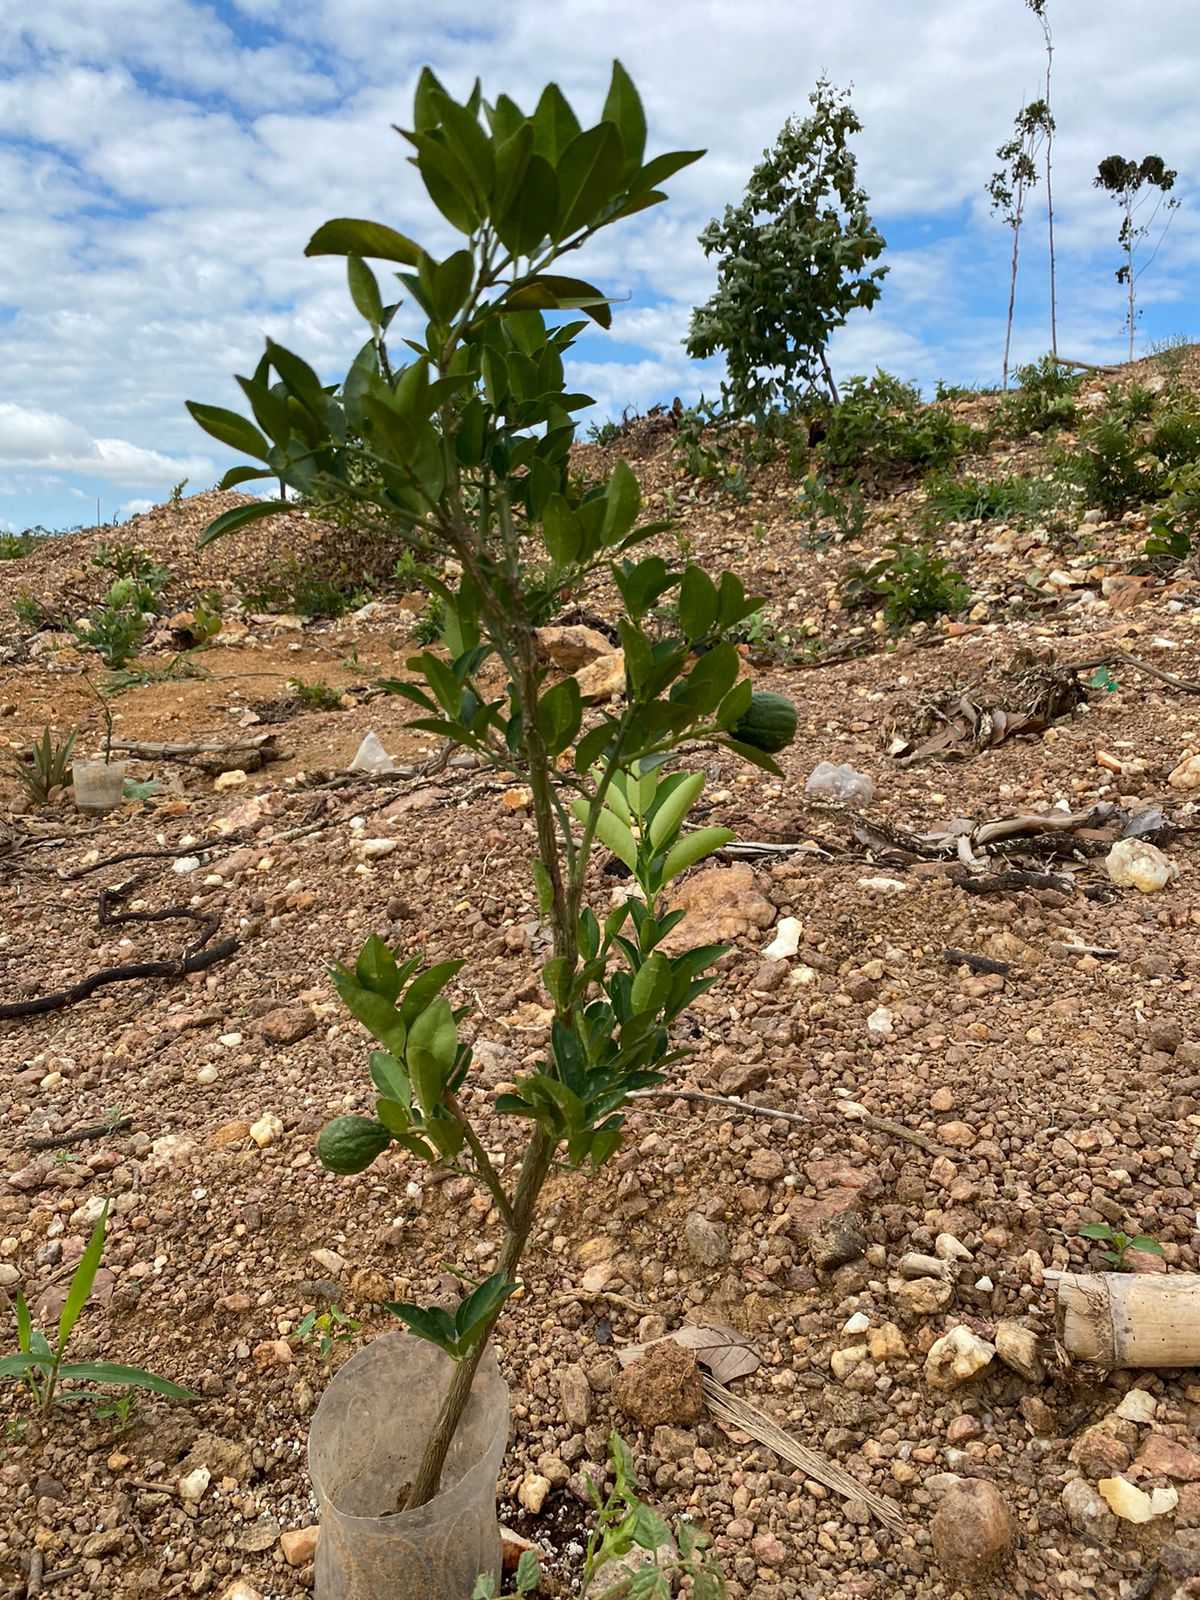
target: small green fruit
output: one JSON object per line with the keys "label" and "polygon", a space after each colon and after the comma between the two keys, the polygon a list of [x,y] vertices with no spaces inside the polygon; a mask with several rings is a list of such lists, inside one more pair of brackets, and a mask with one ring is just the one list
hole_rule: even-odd
{"label": "small green fruit", "polygon": [[365,1170],[387,1147],[391,1141],[391,1136],[382,1124],[374,1119],[355,1115],[346,1115],[335,1118],[325,1125],[318,1136],[317,1152],[320,1162],[327,1170],[344,1175],[354,1174]]}
{"label": "small green fruit", "polygon": [[730,731],[733,738],[767,753],[774,753],[784,749],[794,741],[797,725],[797,713],[794,703],[784,696],[764,691],[756,691],[752,696],[749,708]]}

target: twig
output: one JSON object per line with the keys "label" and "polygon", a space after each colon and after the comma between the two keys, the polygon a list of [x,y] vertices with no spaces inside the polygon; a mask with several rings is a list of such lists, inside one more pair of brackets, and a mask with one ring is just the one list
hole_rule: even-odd
{"label": "twig", "polygon": [[715,1106],[746,1114],[781,1120],[804,1126],[811,1126],[812,1118],[798,1114],[758,1105],[735,1098],[712,1095],[692,1090],[666,1088],[668,1089],[632,1091],[627,1098],[631,1100],[659,1100],[666,1101],[681,1100]]}
{"label": "twig", "polygon": [[73,1576],[82,1569],[82,1563],[75,1563],[69,1566],[59,1568],[45,1574],[43,1581],[47,1586]]}
{"label": "twig", "polygon": [[140,1491],[166,1494],[172,1496],[178,1496],[179,1492],[177,1485],[169,1482],[156,1482],[132,1478],[121,1479],[123,1488],[135,1489]]}
{"label": "twig", "polygon": [[1091,956],[1097,959],[1111,960],[1120,957],[1120,950],[1116,948],[1102,947],[1083,944],[1064,944],[1056,948],[1057,952],[1065,956]]}
{"label": "twig", "polygon": [[44,1555],[41,1550],[35,1549],[31,1552],[29,1571],[25,1591],[30,1600],[42,1592],[44,1576]]}
{"label": "twig", "polygon": [[934,1156],[954,1159],[956,1153],[932,1140],[925,1135],[889,1118],[878,1117],[869,1113],[861,1106],[854,1102],[839,1102],[839,1108],[844,1114],[872,1130],[911,1144]]}
{"label": "twig", "polygon": [[1200,693],[1200,681],[1182,678],[1150,663],[1144,662],[1123,651],[1116,651],[1097,658],[1068,665],[1066,671],[1077,673],[1117,663],[1133,667],[1168,685],[1190,693]]}
{"label": "twig", "polygon": [[1007,975],[1011,970],[1011,963],[996,960],[983,956],[948,947],[943,952],[943,958],[951,965],[966,965],[977,973],[996,975]]}
{"label": "twig", "polygon": [[852,1477],[829,1459],[805,1446],[778,1426],[766,1413],[742,1399],[710,1376],[702,1375],[703,1389],[713,1415],[738,1430],[749,1435],[816,1481],[848,1500],[860,1500],[881,1524],[897,1534],[904,1534],[905,1524],[894,1506]]}
{"label": "twig", "polygon": [[187,846],[125,852],[61,873],[62,881],[73,881],[105,868],[135,860],[150,859],[170,859],[186,856],[203,854],[210,850],[245,843],[246,835],[244,830],[238,830],[206,842],[199,841]]}
{"label": "twig", "polygon": [[962,871],[951,871],[949,880],[969,894],[982,895],[1027,890],[1054,890],[1067,894],[1074,893],[1074,885],[1071,879],[1050,874],[1010,869],[976,877]]}
{"label": "twig", "polygon": [[61,1147],[118,1133],[132,1126],[133,1116],[125,1116],[114,1120],[108,1120],[80,1126],[60,1134],[38,1135],[32,1136],[27,1142],[29,1149],[42,1150]]}
{"label": "twig", "polygon": [[557,1292],[552,1298],[555,1304],[571,1302],[601,1300],[640,1315],[649,1315],[654,1313],[654,1308],[640,1303],[612,1291],[589,1291],[581,1289]]}

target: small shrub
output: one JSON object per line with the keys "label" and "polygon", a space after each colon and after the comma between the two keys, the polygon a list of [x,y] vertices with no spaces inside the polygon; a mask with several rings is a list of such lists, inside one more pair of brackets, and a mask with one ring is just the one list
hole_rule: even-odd
{"label": "small shrub", "polygon": [[1038,362],[1017,367],[1016,373],[1019,389],[1005,397],[1000,410],[1000,421],[1005,431],[1016,437],[1073,427],[1077,416],[1076,397],[1081,380],[1047,355]]}
{"label": "small shrub", "polygon": [[440,595],[432,594],[424,609],[415,620],[411,632],[412,642],[422,645],[429,645],[435,643],[441,638],[445,623],[445,607]]}
{"label": "small shrub", "polygon": [[13,775],[33,805],[46,805],[52,790],[66,786],[69,765],[77,733],[73,729],[61,740],[52,739],[50,727],[46,726],[40,739],[35,741],[31,748],[10,758],[7,770]]}
{"label": "small shrub", "polygon": [[1167,473],[1200,460],[1200,412],[1183,408],[1169,411],[1163,415],[1151,433],[1148,446],[1149,451],[1159,462]]}
{"label": "small shrub", "polygon": [[860,538],[865,530],[866,508],[861,488],[854,481],[842,490],[818,473],[811,473],[806,477],[794,504],[795,513],[807,524],[809,532],[808,543],[812,546],[827,542],[829,535],[824,530],[824,524],[832,523],[834,536],[839,543]]}
{"label": "small shrub", "polygon": [[594,443],[602,447],[607,447],[615,443],[621,436],[621,426],[616,422],[610,419],[598,423],[592,422],[587,425],[587,438],[589,442]]}
{"label": "small shrub", "polygon": [[190,480],[186,477],[173,486],[170,492],[169,502],[174,508],[181,504],[183,496],[183,492]]}
{"label": "small shrub", "polygon": [[1044,515],[1057,507],[1063,499],[1062,487],[1047,479],[1029,478],[1014,474],[996,478],[984,479],[943,475],[932,480],[926,485],[925,520],[936,523],[998,520],[1013,521],[1025,520]]}
{"label": "small shrub", "polygon": [[1147,557],[1174,565],[1188,557],[1200,541],[1200,462],[1192,462],[1168,474],[1166,480],[1168,496],[1155,513],[1144,549]]}
{"label": "small shrub", "polygon": [[361,1322],[344,1312],[335,1303],[325,1312],[309,1311],[297,1325],[292,1338],[293,1343],[315,1343],[320,1359],[328,1361],[336,1344],[352,1342],[354,1334],[361,1330]]}
{"label": "small shrub", "polygon": [[393,569],[393,580],[403,592],[411,592],[425,587],[425,579],[427,570],[422,566],[413,550],[404,550],[396,559]]}
{"label": "small shrub", "polygon": [[1131,1235],[1106,1223],[1094,1223],[1081,1226],[1078,1233],[1081,1237],[1110,1244],[1111,1248],[1101,1253],[1105,1262],[1118,1271],[1125,1270],[1125,1254],[1130,1248],[1160,1256],[1164,1253],[1162,1245],[1151,1236],[1140,1234]]}
{"label": "small shrub", "polygon": [[292,695],[305,709],[319,711],[332,711],[342,709],[342,692],[322,680],[306,680],[299,678],[289,680],[288,687]]}
{"label": "small shrub", "polygon": [[970,588],[960,573],[926,547],[897,540],[887,547],[888,553],[866,567],[856,566],[849,570],[843,592],[850,607],[881,606],[888,625],[897,630],[913,624],[960,611],[970,599]]}
{"label": "small shrub", "polygon": [[1145,385],[1134,382],[1123,393],[1114,398],[1113,409],[1118,411],[1130,423],[1144,422],[1150,420],[1154,415],[1159,403],[1158,395]]}
{"label": "small shrub", "polygon": [[114,1387],[146,1389],[173,1399],[192,1400],[198,1397],[190,1391],[143,1369],[106,1362],[65,1363],[65,1356],[72,1332],[89,1299],[103,1252],[108,1206],[106,1200],[70,1282],[58,1322],[56,1343],[52,1346],[46,1336],[35,1328],[23,1295],[18,1290],[15,1305],[18,1353],[0,1359],[0,1377],[23,1381],[37,1410],[46,1415],[56,1403],[68,1400],[102,1403],[111,1398],[101,1389],[72,1389],[64,1395],[59,1390],[61,1379],[90,1381]]}
{"label": "small shrub", "polygon": [[137,654],[146,633],[146,624],[140,608],[105,602],[91,610],[81,624],[73,624],[71,630],[80,644],[97,652],[104,663],[111,668],[121,669]]}
{"label": "small shrub", "polygon": [[1182,371],[1191,343],[1187,336],[1180,334],[1152,342],[1149,347],[1149,355],[1157,360],[1159,366],[1172,381],[1178,378]]}
{"label": "small shrub", "polygon": [[12,609],[17,621],[32,632],[40,632],[50,624],[50,615],[44,605],[31,594],[24,591],[13,596]]}
{"label": "small shrub", "polygon": [[111,573],[115,578],[131,580],[155,596],[160,592],[170,578],[169,570],[161,566],[143,548],[116,544],[101,543],[93,554],[92,563],[97,569]]}
{"label": "small shrub", "polygon": [[28,533],[20,533],[0,532],[0,561],[21,559],[27,556],[40,546],[45,541]]}
{"label": "small shrub", "polygon": [[879,369],[873,378],[853,377],[846,384],[841,402],[829,411],[821,450],[825,460],[833,467],[852,470],[859,476],[866,468],[883,475],[947,466],[965,447],[970,433],[941,406],[922,406],[918,389]]}
{"label": "small shrub", "polygon": [[351,583],[315,573],[303,567],[298,561],[291,560],[276,564],[258,584],[242,591],[241,599],[244,609],[250,612],[273,614],[295,614],[310,618],[335,619],[365,603],[370,597],[368,589],[360,582]]}

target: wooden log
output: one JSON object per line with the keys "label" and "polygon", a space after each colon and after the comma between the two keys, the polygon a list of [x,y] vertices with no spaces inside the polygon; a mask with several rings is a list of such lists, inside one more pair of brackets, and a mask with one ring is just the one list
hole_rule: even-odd
{"label": "wooden log", "polygon": [[1200,1274],[1054,1273],[1057,1283],[1056,1321],[1059,1341],[1070,1356],[1108,1369],[1181,1368],[1200,1365]]}
{"label": "wooden log", "polygon": [[1105,375],[1115,375],[1118,369],[1113,366],[1097,364],[1081,360],[1074,360],[1060,356],[1052,356],[1053,362],[1058,365],[1073,368],[1077,368]]}

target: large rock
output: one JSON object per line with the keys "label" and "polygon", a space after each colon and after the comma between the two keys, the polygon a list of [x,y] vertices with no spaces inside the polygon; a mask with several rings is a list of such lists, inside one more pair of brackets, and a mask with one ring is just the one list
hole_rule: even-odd
{"label": "large rock", "polygon": [[981,1338],[965,1325],[959,1325],[933,1343],[927,1355],[925,1366],[926,1381],[933,1389],[950,1389],[968,1381],[990,1364],[996,1354],[996,1347]]}
{"label": "large rock", "polygon": [[1152,1476],[1165,1477],[1184,1482],[1200,1482],[1200,1456],[1181,1443],[1162,1434],[1152,1434],[1146,1441],[1135,1461],[1133,1470]]}
{"label": "large rock", "polygon": [[1074,1442],[1069,1453],[1069,1460],[1092,1478],[1110,1477],[1118,1475],[1128,1467],[1132,1458],[1132,1447],[1136,1445],[1138,1438],[1136,1426],[1113,1415],[1086,1429]]}
{"label": "large rock", "polygon": [[685,911],[684,918],[667,937],[661,948],[676,953],[700,945],[731,942],[755,929],[766,929],[774,921],[775,907],[759,891],[753,871],[748,865],[739,863],[728,867],[710,866],[691,875],[672,895],[669,909]]}
{"label": "large rock", "polygon": [[615,653],[615,648],[606,637],[597,630],[585,625],[545,626],[535,630],[536,645],[539,653],[564,672],[574,673],[603,657]]}
{"label": "large rock", "polygon": [[648,1430],[664,1424],[685,1424],[695,1422],[702,1415],[704,1407],[702,1383],[695,1352],[669,1339],[649,1347],[644,1355],[624,1370],[614,1382],[612,1392],[617,1407],[638,1426]]}
{"label": "large rock", "polygon": [[730,1249],[728,1237],[724,1228],[708,1219],[701,1212],[691,1212],[686,1218],[684,1228],[685,1240],[690,1254],[698,1264],[711,1268],[721,1265],[729,1259]]}
{"label": "large rock", "polygon": [[621,695],[625,688],[625,664],[623,651],[616,650],[600,657],[574,674],[581,694],[585,699],[608,701]]}
{"label": "large rock", "polygon": [[936,1558],[944,1570],[953,1575],[973,1578],[985,1576],[1002,1562],[1013,1541],[1013,1524],[1008,1508],[995,1485],[984,1479],[964,1479],[949,1486],[929,1527]]}
{"label": "large rock", "polygon": [[1095,1539],[1100,1544],[1109,1542],[1117,1532],[1117,1520],[1095,1488],[1082,1478],[1075,1478],[1068,1481],[1062,1492],[1062,1504],[1073,1532]]}
{"label": "large rock", "polygon": [[271,1010],[260,1019],[259,1029],[264,1039],[272,1044],[287,1045],[294,1044],[314,1031],[317,1026],[317,1018],[308,1006],[301,1005],[293,1007],[281,1007]]}

